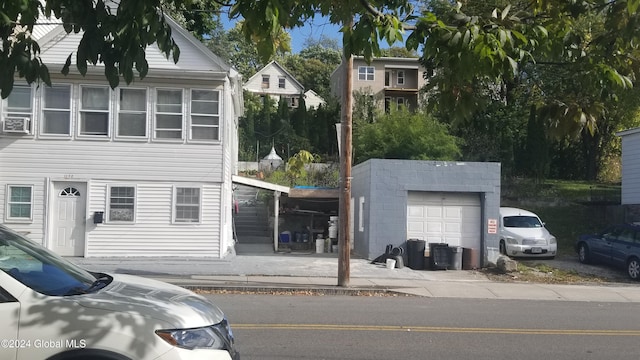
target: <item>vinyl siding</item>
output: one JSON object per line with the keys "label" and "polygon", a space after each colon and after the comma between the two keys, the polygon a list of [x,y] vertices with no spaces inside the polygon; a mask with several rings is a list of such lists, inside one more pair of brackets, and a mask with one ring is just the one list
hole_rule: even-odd
{"label": "vinyl siding", "polygon": [[[288,95],[290,96],[302,94],[305,90],[291,80],[293,79],[274,65],[272,64],[264,68],[247,80],[243,87],[248,91],[261,94],[280,95]],[[270,83],[268,88],[262,88],[262,75],[269,75],[270,79]],[[279,77],[285,77],[285,89],[279,88]]]}
{"label": "vinyl siding", "polygon": [[[138,182],[136,192],[136,220],[134,224],[87,224],[86,257],[128,256],[170,256],[219,257],[219,240],[220,228],[217,220],[220,216],[220,184],[200,183],[170,183],[160,182],[156,183]],[[173,186],[201,187],[201,224],[172,224],[173,198]],[[95,180],[90,183],[89,215],[99,211],[106,211],[106,190],[108,184],[134,185],[130,182],[122,183],[109,181]]]}
{"label": "vinyl siding", "polygon": [[622,137],[622,189],[621,194],[622,204],[625,205],[640,204],[640,133],[633,133]]}

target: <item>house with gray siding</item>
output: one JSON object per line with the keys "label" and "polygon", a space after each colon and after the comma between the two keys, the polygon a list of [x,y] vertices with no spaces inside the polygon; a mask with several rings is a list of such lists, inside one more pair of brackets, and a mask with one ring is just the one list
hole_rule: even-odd
{"label": "house with gray siding", "polygon": [[352,236],[354,253],[372,260],[385,253],[386,245],[403,246],[408,239],[424,240],[426,244],[435,243],[471,249],[476,257],[473,261],[481,266],[496,261],[499,254],[497,227],[500,203],[500,163],[495,163],[371,159],[352,168]]}
{"label": "house with gray siding", "polygon": [[147,48],[148,76],[112,90],[104,78],[102,66],[91,67],[83,78],[77,72],[64,76],[59,73],[68,56],[76,50],[82,34],[66,33],[58,21],[46,20],[36,26],[33,35],[40,45],[42,61],[51,69],[53,87],[30,85],[17,78],[12,94],[0,104],[0,221],[63,256],[97,257],[136,256],[224,257],[233,248],[232,215],[232,175],[236,174],[238,146],[237,127],[243,108],[241,78],[235,71],[172,20],[168,19],[174,39],[182,51],[178,64],[166,58],[154,44]]}
{"label": "house with gray siding", "polygon": [[624,209],[625,215],[625,220],[629,222],[640,222],[640,127],[619,132],[615,134],[621,138],[622,146],[622,170],[621,203]]}

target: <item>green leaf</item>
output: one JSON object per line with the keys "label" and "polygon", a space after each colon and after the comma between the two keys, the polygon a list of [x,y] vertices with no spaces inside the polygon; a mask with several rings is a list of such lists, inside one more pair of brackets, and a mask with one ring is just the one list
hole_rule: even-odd
{"label": "green leaf", "polygon": [[504,20],[507,16],[510,10],[511,6],[510,4],[506,6],[502,12],[501,17],[502,20]]}
{"label": "green leaf", "polygon": [[627,0],[627,10],[630,15],[631,15],[635,14],[640,4],[640,0]]}
{"label": "green leaf", "polygon": [[66,76],[68,75],[70,68],[72,58],[72,54],[69,54],[61,71],[62,74]]}

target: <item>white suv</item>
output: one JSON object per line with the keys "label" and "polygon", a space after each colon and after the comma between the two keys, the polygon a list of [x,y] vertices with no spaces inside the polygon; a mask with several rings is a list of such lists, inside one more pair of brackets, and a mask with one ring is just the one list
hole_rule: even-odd
{"label": "white suv", "polygon": [[182,360],[219,360],[239,359],[232,332],[223,312],[205,298],[177,286],[140,277],[88,272],[67,261],[39,245],[0,225],[0,320],[0,359],[5,360]]}
{"label": "white suv", "polygon": [[557,250],[557,242],[555,237],[545,228],[544,224],[535,213],[521,209],[509,207],[500,207],[500,253],[506,255],[516,257],[541,257],[552,258],[556,256]]}

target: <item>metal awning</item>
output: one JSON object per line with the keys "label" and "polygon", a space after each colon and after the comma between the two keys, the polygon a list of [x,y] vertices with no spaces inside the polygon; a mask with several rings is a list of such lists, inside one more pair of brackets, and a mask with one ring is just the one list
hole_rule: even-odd
{"label": "metal awning", "polygon": [[232,182],[235,183],[253,187],[267,190],[276,191],[283,193],[290,193],[290,188],[289,187],[271,183],[263,181],[257,179],[249,178],[237,175],[232,175]]}

